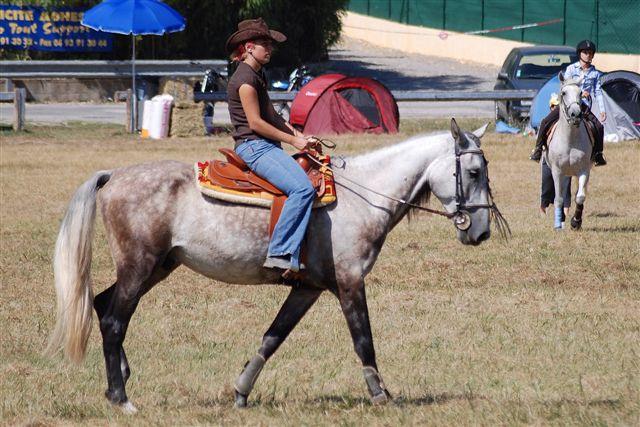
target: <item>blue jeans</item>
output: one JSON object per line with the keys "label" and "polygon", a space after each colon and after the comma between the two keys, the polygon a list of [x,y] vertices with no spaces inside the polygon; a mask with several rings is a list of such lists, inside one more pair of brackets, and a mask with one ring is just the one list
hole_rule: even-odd
{"label": "blue jeans", "polygon": [[310,217],[313,202],[315,198],[315,191],[304,171],[291,156],[284,152],[279,143],[264,139],[245,140],[235,148],[236,153],[241,157],[253,172],[267,180],[288,196],[284,205],[279,219],[274,229],[268,248],[268,256],[290,256],[292,266],[299,266],[300,249]]}

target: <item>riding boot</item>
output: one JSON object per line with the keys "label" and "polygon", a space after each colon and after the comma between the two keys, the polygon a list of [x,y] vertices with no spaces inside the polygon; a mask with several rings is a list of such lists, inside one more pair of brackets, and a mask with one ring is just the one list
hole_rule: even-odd
{"label": "riding boot", "polygon": [[602,151],[598,151],[600,152],[595,152],[593,156],[593,160],[595,164],[595,166],[603,166],[607,164],[607,162],[604,156]]}
{"label": "riding boot", "polygon": [[530,160],[538,162],[541,158],[542,156],[543,148],[546,144],[546,139],[544,134],[540,133],[538,136],[534,150],[531,153],[529,157]]}
{"label": "riding boot", "polygon": [[595,166],[603,166],[607,164],[607,162],[603,154],[604,127],[594,114],[590,112],[587,118],[591,123],[594,133],[594,144],[592,156],[592,160],[595,164]]}

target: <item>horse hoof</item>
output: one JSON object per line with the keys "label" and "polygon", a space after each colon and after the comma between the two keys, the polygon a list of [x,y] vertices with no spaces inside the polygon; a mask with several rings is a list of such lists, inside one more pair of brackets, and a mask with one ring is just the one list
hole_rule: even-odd
{"label": "horse hoof", "polygon": [[247,400],[248,396],[243,395],[236,391],[235,394],[235,402],[234,407],[237,408],[246,408],[247,406]]}
{"label": "horse hoof", "polygon": [[122,404],[119,405],[122,412],[128,415],[133,415],[137,413],[138,411],[136,407],[129,401],[127,401]]}
{"label": "horse hoof", "polygon": [[571,226],[573,230],[578,230],[581,228],[582,220],[577,220],[574,218],[572,218],[571,221]]}
{"label": "horse hoof", "polygon": [[379,406],[387,404],[390,399],[390,395],[385,389],[384,391],[371,398],[371,401],[374,406]]}

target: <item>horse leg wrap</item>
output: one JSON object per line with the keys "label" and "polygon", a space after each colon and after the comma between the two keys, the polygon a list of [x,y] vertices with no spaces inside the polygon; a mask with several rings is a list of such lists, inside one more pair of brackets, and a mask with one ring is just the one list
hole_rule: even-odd
{"label": "horse leg wrap", "polygon": [[575,230],[579,230],[581,227],[582,221],[582,217],[584,205],[582,204],[577,204],[576,209],[574,215],[571,220],[571,227]]}
{"label": "horse leg wrap", "polygon": [[368,366],[364,366],[363,371],[364,376],[373,404],[375,405],[382,404],[386,403],[391,396],[387,390],[381,377],[377,370],[375,368]]}
{"label": "horse leg wrap", "polygon": [[555,215],[554,228],[557,229],[561,229],[562,227],[562,222],[563,210],[562,206],[558,207],[556,205],[555,210]]}
{"label": "horse leg wrap", "polygon": [[248,361],[240,375],[237,379],[234,387],[237,392],[244,396],[248,396],[250,393],[254,385],[257,378],[266,362],[265,358],[259,354],[257,354],[249,361]]}

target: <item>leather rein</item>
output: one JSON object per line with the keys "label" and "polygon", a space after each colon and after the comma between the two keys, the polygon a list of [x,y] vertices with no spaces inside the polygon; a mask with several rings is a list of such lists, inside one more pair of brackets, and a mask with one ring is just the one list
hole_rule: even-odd
{"label": "leather rein", "polygon": [[[468,230],[471,226],[471,218],[467,209],[489,209],[498,222],[498,228],[502,235],[506,238],[506,231],[510,232],[509,227],[493,201],[491,189],[489,185],[488,170],[488,162],[482,150],[478,148],[462,150],[455,143],[456,179],[456,211],[452,213],[440,210],[427,208],[414,203],[379,192],[363,185],[343,175],[330,167],[322,164],[310,154],[308,157],[318,164],[327,168],[336,176],[364,189],[382,197],[413,208],[433,214],[442,216],[453,220],[454,226],[458,229],[462,231]],[[462,172],[460,158],[464,154],[481,155],[484,162],[487,173],[488,203],[465,203],[464,192],[462,182]],[[335,148],[336,144],[332,141],[315,138],[314,143],[321,144],[331,149]]]}

